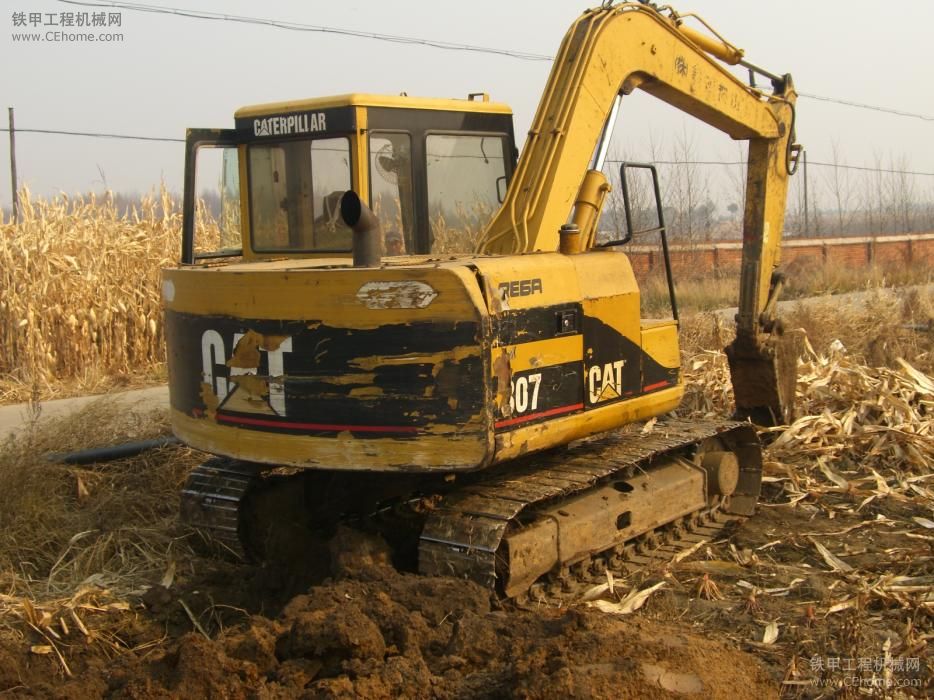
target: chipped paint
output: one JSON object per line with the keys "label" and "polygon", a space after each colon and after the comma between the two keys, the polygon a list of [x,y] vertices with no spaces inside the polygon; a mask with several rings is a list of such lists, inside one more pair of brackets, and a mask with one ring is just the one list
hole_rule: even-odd
{"label": "chipped paint", "polygon": [[438,295],[437,291],[427,283],[411,280],[404,281],[380,282],[369,282],[361,286],[356,295],[358,300],[369,309],[404,309],[425,308],[431,304]]}
{"label": "chipped paint", "polygon": [[269,383],[266,377],[259,377],[254,374],[241,374],[231,377],[232,388],[222,407],[226,410],[249,413],[272,415],[277,415],[268,402],[269,392]]}
{"label": "chipped paint", "polygon": [[497,411],[497,415],[500,415],[508,417],[511,413],[510,403],[512,388],[512,379],[511,358],[509,353],[506,348],[503,348],[501,354],[493,361],[493,373],[497,383],[496,394],[494,400]]}
{"label": "chipped paint", "polygon": [[259,366],[260,360],[260,349],[263,345],[264,341],[264,337],[260,334],[252,330],[248,330],[240,339],[237,343],[234,349],[231,358],[226,362],[227,366],[231,368],[248,369],[255,369]]}
{"label": "chipped paint", "polygon": [[492,315],[496,316],[501,315],[503,311],[510,311],[508,291],[493,286],[488,278],[484,278],[486,297],[489,301],[489,309]]}
{"label": "chipped paint", "polygon": [[451,349],[429,354],[411,353],[396,355],[376,355],[355,358],[349,361],[350,366],[367,371],[372,371],[385,366],[399,366],[415,364],[432,364],[434,377],[445,362],[458,362],[477,355],[478,349],[474,346],[458,346]]}
{"label": "chipped paint", "polygon": [[367,397],[377,397],[385,395],[383,389],[377,386],[365,386],[351,389],[349,396],[354,398]]}
{"label": "chipped paint", "polygon": [[209,419],[214,420],[216,415],[216,411],[219,404],[219,400],[211,384],[203,381],[200,386],[200,395],[201,399],[205,405],[205,414]]}
{"label": "chipped paint", "polygon": [[327,377],[327,383],[333,385],[361,385],[370,386],[374,384],[376,377],[375,373],[348,373],[344,374],[340,374]]}

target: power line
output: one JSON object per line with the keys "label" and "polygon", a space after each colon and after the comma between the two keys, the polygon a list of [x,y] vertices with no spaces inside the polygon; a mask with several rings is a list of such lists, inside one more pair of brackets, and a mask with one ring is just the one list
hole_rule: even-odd
{"label": "power line", "polygon": [[[157,14],[172,15],[189,18],[267,26],[287,30],[342,35],[388,42],[423,46],[448,50],[492,54],[530,61],[553,61],[555,56],[526,52],[521,52],[491,47],[463,44],[423,38],[367,32],[363,31],[254,17],[204,11],[198,11],[147,4],[111,1],[101,2],[90,2],[79,0],[58,0],[64,4],[93,7],[110,7]],[[934,116],[809,93],[797,93],[802,97],[855,108],[934,122]]]}
{"label": "power line", "polygon": [[[929,172],[869,167],[813,161],[809,160],[808,166],[830,167],[834,168],[891,174],[934,177],[934,172]],[[670,160],[657,160],[651,162],[656,165],[695,165],[710,166],[714,165],[725,166],[744,166],[748,164],[744,161],[725,161],[691,160],[680,161]],[[621,164],[628,161],[613,159],[606,159],[607,163]]]}
{"label": "power line", "polygon": [[925,176],[934,177],[934,172],[913,171],[881,168],[873,168],[862,166],[847,165],[830,163],[815,161],[808,161],[809,166],[813,165],[825,167],[829,167],[862,171],[883,173],[892,174],[898,174],[918,176]]}
{"label": "power line", "polygon": [[527,61],[551,61],[554,57],[548,55],[514,51],[503,49],[414,37],[368,32],[357,30],[254,17],[142,4],[121,2],[85,2],[77,0],[58,0],[65,4],[93,7],[107,7],[159,14],[172,15],[189,18],[266,26],[293,31],[310,32],[348,36],[395,43],[426,46],[440,49],[500,55]]}
{"label": "power line", "polygon": [[[172,142],[185,143],[185,139],[165,137],[143,136],[103,133],[69,131],[46,129],[36,129],[22,128],[16,127],[14,133],[34,133],[58,135],[64,135],[88,137],[133,140],[157,142]],[[0,132],[9,132],[9,128],[0,128]]]}
{"label": "power line", "polygon": [[934,116],[927,115],[909,112],[891,108],[877,106],[845,100],[806,93],[797,93],[801,97],[848,106],[867,110],[907,117],[915,118],[927,121],[934,121]]}
{"label": "power line", "polygon": [[[106,133],[45,129],[15,128],[16,133],[31,133],[99,138],[160,142],[185,143],[185,139],[168,137],[146,136]],[[852,170],[871,172],[929,177],[934,177],[934,172],[916,171],[830,163],[818,161],[809,161],[808,166],[829,167]],[[746,161],[688,160],[657,160],[652,162],[657,165],[690,165],[713,166],[746,166]],[[621,164],[628,161],[616,159],[607,159],[606,163]],[[484,156],[452,155],[446,157],[476,158],[480,159]],[[9,133],[9,128],[0,128],[0,132]],[[438,157],[442,154],[427,154],[434,157]]]}

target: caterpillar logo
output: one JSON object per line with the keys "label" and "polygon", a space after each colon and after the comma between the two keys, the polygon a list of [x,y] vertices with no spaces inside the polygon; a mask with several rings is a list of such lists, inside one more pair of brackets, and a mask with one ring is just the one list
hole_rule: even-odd
{"label": "caterpillar logo", "polygon": [[500,283],[499,288],[500,296],[503,298],[521,296],[526,296],[543,292],[542,282],[540,278],[533,278],[535,279],[516,280]]}
{"label": "caterpillar logo", "polygon": [[290,135],[295,134],[313,133],[326,130],[326,114],[322,112],[309,112],[307,113],[272,117],[253,120],[254,136]]}
{"label": "caterpillar logo", "polygon": [[593,404],[611,399],[620,398],[623,385],[623,377],[622,372],[627,360],[623,359],[613,362],[609,362],[602,365],[598,364],[590,367],[587,374],[590,402]]}

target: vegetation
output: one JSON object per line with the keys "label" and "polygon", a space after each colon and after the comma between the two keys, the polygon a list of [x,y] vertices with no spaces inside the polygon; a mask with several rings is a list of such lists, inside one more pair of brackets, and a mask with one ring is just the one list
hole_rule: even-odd
{"label": "vegetation", "polygon": [[[26,190],[21,195],[21,223],[0,223],[0,404],[104,391],[116,386],[164,379],[164,341],[161,310],[160,269],[178,259],[182,212],[176,201],[164,190],[128,205],[112,194],[71,198],[63,195],[52,200],[34,200]],[[784,298],[931,282],[931,271],[923,266],[856,269],[837,266],[803,268],[792,277]],[[735,270],[706,270],[701,274],[677,276],[676,286],[682,314],[732,306],[736,303],[738,278]],[[489,212],[461,206],[455,223],[439,216],[431,224],[439,252],[463,250],[455,241],[466,230],[472,242],[481,230],[480,222]],[[663,275],[654,272],[642,280],[644,314],[662,316],[669,310],[667,287]],[[218,226],[202,206],[198,216],[198,232],[217,239]]]}
{"label": "vegetation", "polygon": [[[809,297],[905,286],[930,284],[934,279],[934,270],[924,265],[909,266],[892,263],[857,268],[835,264],[818,264],[799,267],[789,276],[780,298],[787,301]],[[680,313],[689,314],[736,306],[739,292],[739,269],[702,270],[691,274],[675,273],[676,298]],[[644,315],[661,317],[670,312],[669,292],[664,272],[660,269],[642,277],[640,285]]]}

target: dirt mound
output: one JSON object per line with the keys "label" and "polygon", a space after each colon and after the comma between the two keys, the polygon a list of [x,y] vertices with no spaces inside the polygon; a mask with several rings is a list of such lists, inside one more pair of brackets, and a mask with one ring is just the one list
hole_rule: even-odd
{"label": "dirt mound", "polygon": [[[382,560],[378,549],[361,540],[357,566],[344,548],[338,565],[344,577],[329,580],[292,599],[276,617],[253,616],[210,639],[193,631],[146,654],[126,655],[115,666],[104,656],[71,654],[73,678],[53,682],[48,673],[56,659],[27,653],[21,642],[0,646],[0,661],[9,672],[3,678],[8,687],[26,695],[70,697],[100,696],[138,698],[201,697],[434,698],[559,697],[587,698],[700,697],[767,697],[775,694],[776,681],[757,658],[727,645],[642,618],[630,621],[583,609],[522,609],[493,602],[487,591],[471,582],[398,573]],[[158,624],[155,610],[141,615],[155,633]],[[353,538],[340,534],[344,545]]]}
{"label": "dirt mound", "polygon": [[777,686],[754,657],[713,641],[645,622],[623,622],[600,614],[575,610],[492,610],[487,592],[469,582],[392,573],[377,581],[345,580],[323,585],[293,599],[278,618],[252,617],[248,624],[229,630],[212,642],[194,633],[183,637],[173,651],[124,675],[112,678],[109,690],[119,696],[143,698],[167,696],[245,696],[264,692],[272,696],[346,697],[477,698],[500,697],[639,697],[692,694],[702,697],[768,697]]}

